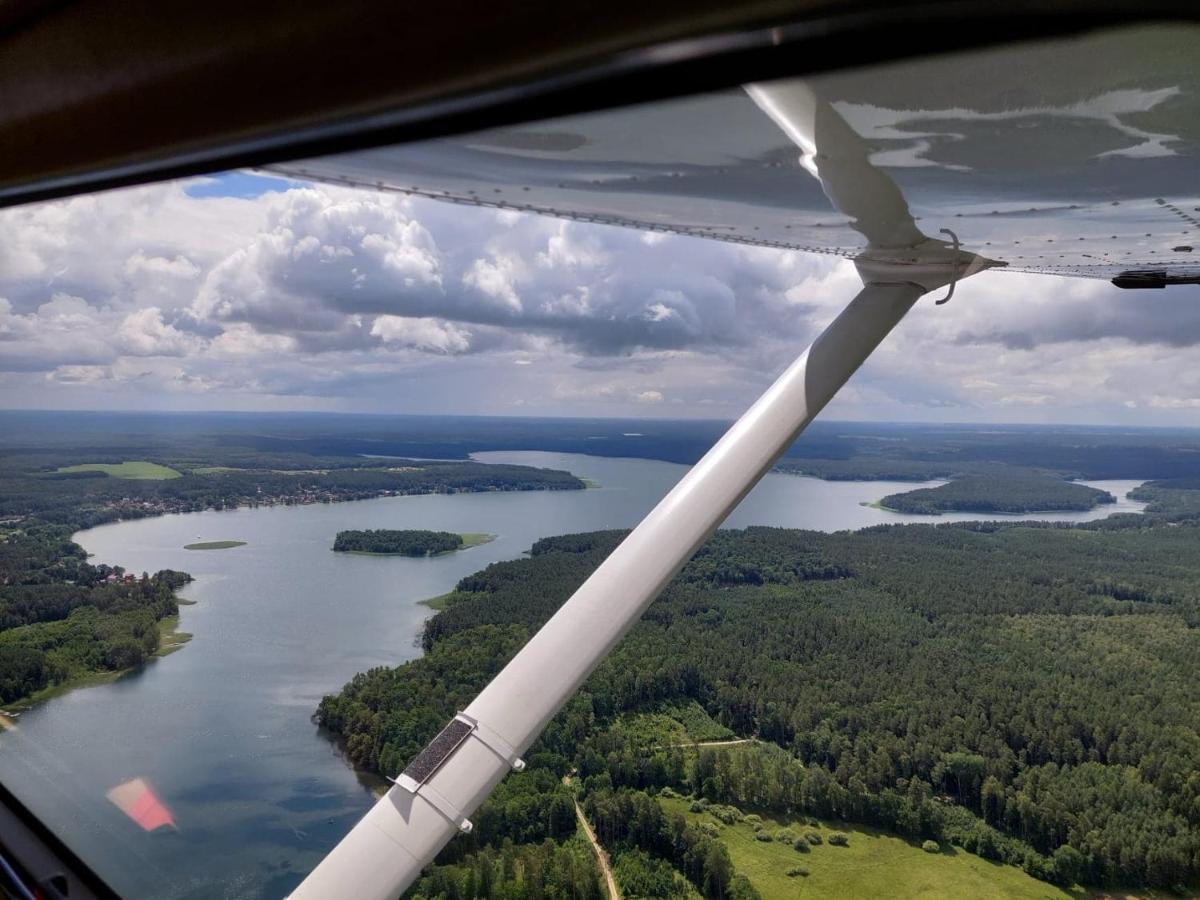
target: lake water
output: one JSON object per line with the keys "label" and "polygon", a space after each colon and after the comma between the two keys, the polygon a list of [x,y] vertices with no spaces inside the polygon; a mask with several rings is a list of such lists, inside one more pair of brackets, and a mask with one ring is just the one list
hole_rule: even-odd
{"label": "lake water", "polygon": [[[458,579],[492,562],[518,557],[540,536],[633,525],[682,475],[686,467],[662,462],[534,452],[479,453],[477,459],[568,469],[601,485],[589,491],[428,495],[323,505],[260,508],[178,515],[101,526],[75,536],[96,559],[138,572],[172,568],[191,572],[197,579],[180,593],[195,604],[183,608],[181,627],[195,636],[185,648],[113,683],[68,693],[22,715],[18,727],[0,735],[0,780],[14,789],[121,893],[136,898],[280,897],[287,894],[368,808],[373,796],[309,719],[321,697],[370,666],[393,665],[420,655],[416,641],[429,610],[418,601],[450,590]],[[885,522],[977,520],[975,516],[918,517],[891,513],[861,505],[919,485],[885,482],[832,482],[772,473],[733,513],[730,527],[763,524],[837,531]],[[330,549],[336,531],[354,528],[421,528],[496,534],[495,542],[427,560],[335,554]],[[145,777],[173,812],[178,828],[144,834],[104,798],[108,788],[133,777]],[[1142,508],[1124,497],[1137,481],[1092,482],[1122,498],[1114,508],[1036,518],[1079,521]],[[188,542],[225,539],[246,541],[242,548],[186,552]]]}

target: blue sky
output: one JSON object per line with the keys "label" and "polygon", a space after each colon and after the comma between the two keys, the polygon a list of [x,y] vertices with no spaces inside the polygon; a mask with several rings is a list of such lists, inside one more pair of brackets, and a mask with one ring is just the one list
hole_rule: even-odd
{"label": "blue sky", "polygon": [[246,171],[232,171],[209,176],[191,181],[185,188],[185,192],[189,197],[200,198],[233,197],[246,199],[258,197],[266,193],[285,191],[298,183],[293,180]]}

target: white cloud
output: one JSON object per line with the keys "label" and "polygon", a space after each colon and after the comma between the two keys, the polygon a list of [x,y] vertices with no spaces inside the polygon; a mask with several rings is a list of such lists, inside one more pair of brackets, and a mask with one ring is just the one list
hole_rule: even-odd
{"label": "white cloud", "polygon": [[[180,185],[160,185],[5,211],[0,216],[0,402],[8,405],[268,407],[483,413],[730,416],[744,408],[860,288],[853,266],[828,258],[467,208],[335,188],[301,187],[248,199],[188,197]],[[1200,335],[1200,290],[1124,293],[1102,283],[1007,273],[984,273],[961,284],[951,305],[919,304],[832,405],[830,415],[857,418],[1200,423],[1200,368],[1191,363]]]}
{"label": "white cloud", "polygon": [[153,356],[158,355],[183,356],[198,344],[196,339],[177,330],[174,326],[164,323],[161,310],[156,307],[147,307],[128,314],[121,323],[117,333],[117,341],[125,353],[135,356]]}
{"label": "white cloud", "polygon": [[470,346],[470,333],[450,323],[430,318],[412,319],[386,315],[375,318],[369,333],[378,337],[386,344],[396,344],[417,349],[451,354],[466,352]]}
{"label": "white cloud", "polygon": [[124,267],[126,274],[135,275],[143,273],[154,276],[166,276],[174,278],[195,279],[201,270],[184,255],[177,255],[170,259],[162,256],[147,256],[139,250],[127,259]]}

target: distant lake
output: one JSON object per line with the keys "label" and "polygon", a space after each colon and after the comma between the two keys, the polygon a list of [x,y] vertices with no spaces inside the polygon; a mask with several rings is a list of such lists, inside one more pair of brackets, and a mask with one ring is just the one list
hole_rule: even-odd
{"label": "distant lake", "polygon": [[[535,452],[478,453],[476,459],[567,469],[600,485],[587,491],[427,495],[308,506],[282,506],[174,515],[102,526],[74,536],[98,561],[121,565],[134,572],[181,569],[197,577],[180,595],[196,604],[182,608],[181,627],[195,636],[183,649],[114,683],[72,692],[25,713],[14,731],[0,734],[0,780],[20,794],[124,896],[149,898],[280,897],[289,892],[369,807],[373,796],[309,719],[322,696],[372,666],[393,665],[418,656],[421,624],[431,612],[417,601],[446,592],[461,578],[495,561],[517,558],[542,536],[633,525],[687,470],[666,462]],[[888,494],[939,483],[835,482],[772,473],[734,512],[731,527],[760,524],[838,531],[887,522],[943,522],[981,518],[972,515],[910,516],[862,506]],[[495,542],[431,559],[334,554],[330,549],[337,530],[365,528],[419,528],[497,534]],[[105,800],[106,789],[133,777],[145,777],[175,814],[178,830],[145,835]],[[1074,522],[1142,508],[1124,496],[1138,481],[1086,482],[1120,497],[1120,502],[1094,511],[1030,517]],[[203,552],[183,550],[186,543],[241,540],[245,546]]]}

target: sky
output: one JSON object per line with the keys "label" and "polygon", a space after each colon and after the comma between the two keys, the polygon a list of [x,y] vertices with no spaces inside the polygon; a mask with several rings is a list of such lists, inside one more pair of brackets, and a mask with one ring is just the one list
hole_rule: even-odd
{"label": "sky", "polygon": [[[356,412],[691,418],[737,416],[857,292],[860,282],[850,263],[825,257],[574,222],[242,173],[231,173],[0,210],[0,408],[163,410],[318,410]],[[959,284],[951,304],[922,300],[824,414],[827,418],[888,421],[1200,425],[1200,288],[1128,293],[1102,282],[988,271]]]}

